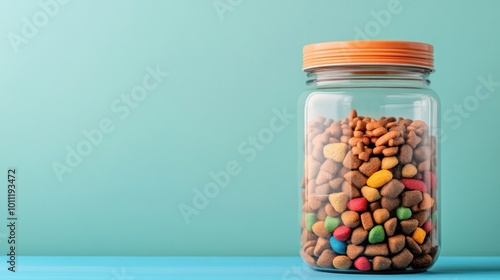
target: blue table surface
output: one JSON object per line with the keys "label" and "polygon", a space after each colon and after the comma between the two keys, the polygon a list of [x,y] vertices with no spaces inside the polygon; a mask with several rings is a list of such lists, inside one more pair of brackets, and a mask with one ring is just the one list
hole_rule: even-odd
{"label": "blue table surface", "polygon": [[16,261],[16,273],[8,272],[5,262],[0,263],[0,279],[91,279],[124,280],[161,279],[280,279],[286,280],[329,279],[401,279],[500,279],[500,257],[440,257],[435,265],[428,272],[416,274],[394,275],[366,275],[329,273],[312,270],[305,265],[299,257],[46,257],[20,256]]}

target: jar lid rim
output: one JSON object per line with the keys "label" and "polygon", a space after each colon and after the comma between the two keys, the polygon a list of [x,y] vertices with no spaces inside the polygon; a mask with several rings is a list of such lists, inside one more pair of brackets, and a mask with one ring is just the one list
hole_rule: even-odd
{"label": "jar lid rim", "polygon": [[325,42],[306,45],[303,49],[303,71],[321,66],[354,65],[396,65],[415,66],[425,68],[434,71],[433,45],[425,43],[406,41],[378,40],[359,40],[355,41],[345,41]]}

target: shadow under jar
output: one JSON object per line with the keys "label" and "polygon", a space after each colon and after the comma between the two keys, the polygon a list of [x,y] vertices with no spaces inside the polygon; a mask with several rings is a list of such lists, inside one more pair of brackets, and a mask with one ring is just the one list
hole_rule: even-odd
{"label": "shadow under jar", "polygon": [[436,262],[440,242],[439,231],[439,150],[438,146],[439,102],[437,95],[429,87],[429,74],[433,72],[433,46],[422,43],[395,41],[344,41],[309,45],[304,48],[304,70],[307,74],[307,90],[304,107],[304,177],[302,185],[302,213],[301,256],[306,263],[314,269],[333,272],[366,273],[409,273],[426,271]]}

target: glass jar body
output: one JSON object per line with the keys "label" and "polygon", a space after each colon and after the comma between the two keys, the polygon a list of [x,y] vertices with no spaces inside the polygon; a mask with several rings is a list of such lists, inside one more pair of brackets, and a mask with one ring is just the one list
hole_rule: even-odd
{"label": "glass jar body", "polygon": [[437,95],[428,87],[427,72],[411,68],[393,68],[382,66],[368,69],[355,68],[348,71],[327,69],[309,72],[310,86],[304,106],[304,179],[302,183],[302,218],[301,255],[305,262],[315,269],[336,272],[369,273],[407,273],[425,271],[435,263],[440,243],[439,230],[439,149],[438,145],[439,113],[439,103]]}

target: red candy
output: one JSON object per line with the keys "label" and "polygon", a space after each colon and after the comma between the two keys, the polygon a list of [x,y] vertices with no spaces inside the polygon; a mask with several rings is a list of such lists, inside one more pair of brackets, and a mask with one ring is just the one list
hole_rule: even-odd
{"label": "red candy", "polygon": [[340,241],[345,241],[349,239],[351,234],[352,229],[344,225],[338,227],[334,230],[333,235],[335,238],[336,239]]}
{"label": "red candy", "polygon": [[402,179],[401,181],[407,189],[413,190],[417,190],[423,192],[427,192],[427,188],[425,183],[423,181],[415,179]]}
{"label": "red candy", "polygon": [[352,211],[361,212],[362,212],[366,211],[368,204],[366,198],[362,197],[358,198],[354,198],[350,200],[347,204],[348,209]]}
{"label": "red candy", "polygon": [[431,232],[433,229],[433,225],[431,221],[428,221],[424,223],[422,227],[423,230],[427,233]]}
{"label": "red candy", "polygon": [[354,262],[354,264],[355,268],[361,271],[367,271],[371,270],[371,264],[367,258],[365,257],[358,257]]}
{"label": "red candy", "polygon": [[430,171],[424,171],[423,174],[423,180],[430,188],[435,189],[437,186],[437,179],[434,173]]}

